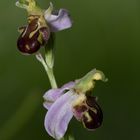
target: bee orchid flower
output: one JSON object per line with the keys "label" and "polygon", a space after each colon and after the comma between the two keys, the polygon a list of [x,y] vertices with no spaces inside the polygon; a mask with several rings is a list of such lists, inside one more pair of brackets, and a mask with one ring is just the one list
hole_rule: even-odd
{"label": "bee orchid flower", "polygon": [[16,2],[16,6],[26,9],[28,13],[28,24],[19,28],[20,35],[17,41],[17,45],[19,50],[24,54],[31,54],[35,53],[39,50],[41,46],[43,46],[47,43],[50,38],[50,34],[53,32],[57,32],[71,27],[72,26],[72,22],[70,16],[69,17],[69,12],[65,9],[61,9],[57,11],[54,11],[53,5],[51,2],[49,7],[47,10],[43,10],[40,8],[38,6],[34,0],[20,0]]}
{"label": "bee orchid flower", "polygon": [[95,85],[95,81],[98,80],[106,81],[104,74],[100,71],[94,69],[86,75],[81,79],[74,82],[71,82],[66,84],[60,88],[56,89],[52,89],[46,92],[44,96],[44,106],[48,111],[45,117],[45,121],[44,122],[45,128],[49,135],[53,137],[54,139],[58,140],[62,138],[66,132],[68,127],[68,125],[73,116],[79,121],[83,123],[84,127],[85,127],[89,130],[94,130],[99,127],[102,123],[103,117],[102,111],[100,107],[97,103],[97,99],[96,97],[91,95],[91,92]]}

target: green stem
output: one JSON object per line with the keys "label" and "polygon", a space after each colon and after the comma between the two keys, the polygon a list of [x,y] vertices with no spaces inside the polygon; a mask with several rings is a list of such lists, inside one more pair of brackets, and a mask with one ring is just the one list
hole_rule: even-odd
{"label": "green stem", "polygon": [[57,86],[55,78],[53,71],[53,69],[52,68],[48,68],[48,71],[46,71],[48,75],[49,80],[52,88],[57,88]]}
{"label": "green stem", "polygon": [[39,52],[36,56],[37,60],[39,60],[43,66],[47,74],[52,88],[57,88],[57,85],[53,71],[53,67],[51,68],[49,67],[45,61],[40,53]]}

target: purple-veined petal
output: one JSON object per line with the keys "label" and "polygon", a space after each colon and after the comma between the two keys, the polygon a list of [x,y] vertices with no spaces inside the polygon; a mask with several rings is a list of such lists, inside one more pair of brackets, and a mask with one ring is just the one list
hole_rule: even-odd
{"label": "purple-veined petal", "polygon": [[72,107],[73,102],[76,100],[78,95],[76,94],[72,91],[69,91],[56,100],[56,102],[51,106],[46,115],[44,124],[45,126],[46,131],[50,134],[49,135],[58,140],[62,138],[64,135],[67,129],[69,122],[73,116]]}
{"label": "purple-veined petal", "polygon": [[63,92],[61,92],[61,89],[51,89],[49,90],[45,93],[43,97],[45,101],[44,100],[43,106],[47,109],[49,109],[53,103],[54,103],[56,99],[60,97]]}
{"label": "purple-veined petal", "polygon": [[61,88],[64,92],[64,90],[68,90],[73,87],[74,87],[75,83],[76,82],[70,81],[72,82],[69,82],[63,85]]}
{"label": "purple-veined petal", "polygon": [[45,100],[44,104],[43,104],[46,109],[49,109],[54,102],[62,95],[63,95],[65,90],[69,90],[71,88],[75,85],[75,82],[70,82],[66,84],[61,87],[62,88],[56,89],[51,89],[46,92],[43,97]]}
{"label": "purple-veined petal", "polygon": [[50,26],[52,32],[55,32],[63,30],[71,27],[72,26],[72,22],[68,12],[66,9],[60,9],[57,14],[53,14],[49,15],[47,14],[43,15],[45,16],[45,18]]}

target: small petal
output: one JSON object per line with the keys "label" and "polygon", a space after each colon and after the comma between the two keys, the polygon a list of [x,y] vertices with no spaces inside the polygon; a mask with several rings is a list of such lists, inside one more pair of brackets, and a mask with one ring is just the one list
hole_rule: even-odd
{"label": "small petal", "polygon": [[72,107],[73,102],[74,102],[78,95],[74,93],[72,92],[74,91],[69,91],[63,95],[58,99],[56,101],[51,107],[48,111],[45,118],[45,127],[46,131],[50,134],[49,135],[58,140],[62,138],[64,135],[67,129],[69,122],[73,116]]}
{"label": "small petal", "polygon": [[61,87],[62,88],[56,89],[51,89],[45,93],[45,95],[43,97],[45,100],[44,104],[43,104],[46,109],[49,109],[54,102],[62,95],[64,94],[66,90],[68,90],[74,86],[75,84],[75,82],[70,82],[66,84]]}
{"label": "small petal", "polygon": [[56,15],[54,14],[53,14],[49,16],[47,15],[49,14],[45,14],[45,18],[50,26],[52,32],[55,32],[63,30],[71,27],[72,26],[72,22],[68,12],[66,9],[60,9]]}

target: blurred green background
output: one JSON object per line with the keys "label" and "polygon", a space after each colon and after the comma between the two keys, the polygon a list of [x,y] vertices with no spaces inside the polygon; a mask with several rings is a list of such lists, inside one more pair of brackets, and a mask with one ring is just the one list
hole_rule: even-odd
{"label": "blurred green background", "polygon": [[[55,75],[60,86],[69,81],[79,78],[92,69],[95,68],[102,70],[109,79],[107,83],[98,82],[93,93],[99,97],[99,103],[101,106],[104,113],[104,121],[102,127],[93,132],[86,131],[81,124],[74,119],[71,124],[76,140],[93,140],[125,140],[123,139],[132,140],[139,139],[140,123],[140,113],[139,109],[140,91],[139,79],[140,63],[140,0],[52,0],[56,9],[65,8],[70,11],[74,23],[71,29],[56,33],[56,46],[55,69]],[[0,111],[0,140],[43,140],[51,139],[45,131],[43,122],[46,111],[42,105],[43,101],[42,97],[45,91],[50,88],[46,74],[40,63],[36,61],[35,56],[22,56],[16,47],[16,41],[19,34],[17,30],[18,27],[26,24],[26,13],[24,10],[17,8],[14,4],[16,0],[1,0],[0,3]],[[49,0],[38,0],[38,2],[43,8],[47,8],[49,4]]]}

